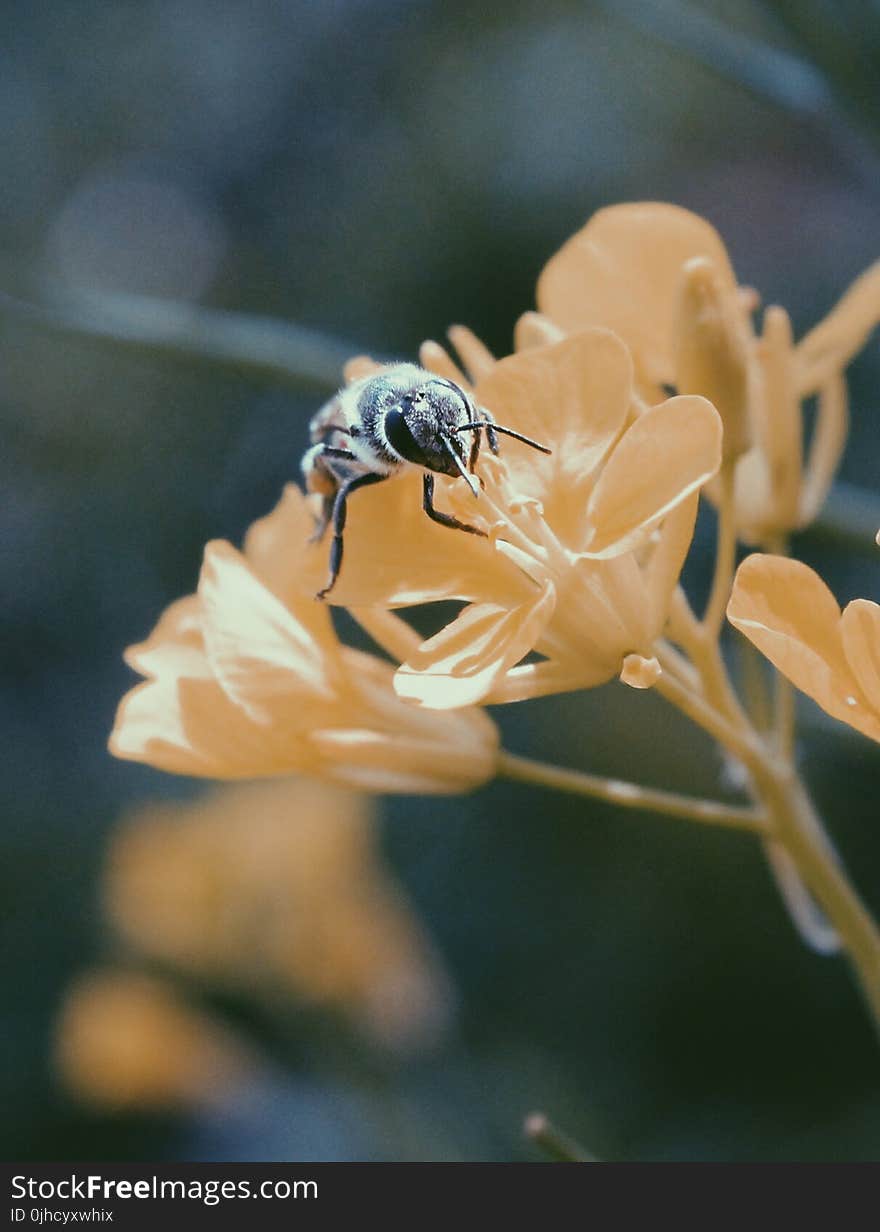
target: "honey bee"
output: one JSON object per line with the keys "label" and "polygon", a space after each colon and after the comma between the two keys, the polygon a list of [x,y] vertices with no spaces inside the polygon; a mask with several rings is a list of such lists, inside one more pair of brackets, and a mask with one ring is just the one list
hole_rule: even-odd
{"label": "honey bee", "polygon": [[441,511],[432,504],[436,473],[464,479],[476,499],[481,489],[475,472],[484,432],[490,452],[498,454],[498,434],[507,435],[547,455],[552,450],[509,428],[497,424],[485,407],[478,407],[469,394],[454,382],[410,363],[400,363],[345,387],[313,416],[310,425],[311,447],[301,460],[307,490],[321,494],[322,508],[314,538],[318,542],[330,524],[333,530],[327,583],[316,597],[324,600],[337,581],[342,563],[348,497],[358,489],[384,480],[411,466],[423,470],[423,511],[440,525],[471,534],[484,535],[483,531]]}

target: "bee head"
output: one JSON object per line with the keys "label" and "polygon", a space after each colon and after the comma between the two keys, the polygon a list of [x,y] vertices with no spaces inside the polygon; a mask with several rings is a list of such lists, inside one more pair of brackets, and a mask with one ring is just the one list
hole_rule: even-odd
{"label": "bee head", "polygon": [[467,444],[455,433],[458,426],[471,418],[473,409],[466,393],[451,381],[420,370],[415,370],[420,378],[404,389],[385,407],[383,421],[384,432],[390,446],[401,458],[432,471],[458,477],[467,461]]}

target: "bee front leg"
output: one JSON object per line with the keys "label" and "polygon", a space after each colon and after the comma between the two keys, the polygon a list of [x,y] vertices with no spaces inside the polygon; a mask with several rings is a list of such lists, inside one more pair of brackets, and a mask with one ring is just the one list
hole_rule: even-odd
{"label": "bee front leg", "polygon": [[356,489],[382,481],[387,475],[370,472],[349,480],[340,486],[333,499],[331,516],[333,528],[333,538],[331,543],[328,580],[324,588],[317,593],[316,598],[323,601],[333,588],[339,576],[343,555],[343,536],[346,520],[348,496]]}
{"label": "bee front leg", "polygon": [[440,525],[487,538],[486,532],[470,525],[463,523],[453,516],[436,509],[433,503],[434,486],[435,480],[434,475],[426,471],[423,475],[423,496],[422,507],[427,516]]}

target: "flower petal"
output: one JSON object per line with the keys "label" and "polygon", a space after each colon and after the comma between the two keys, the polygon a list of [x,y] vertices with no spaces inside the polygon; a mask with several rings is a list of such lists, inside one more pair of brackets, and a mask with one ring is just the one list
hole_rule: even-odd
{"label": "flower petal", "polygon": [[481,340],[467,327],[462,325],[452,325],[447,331],[448,336],[463,362],[472,381],[475,382],[488,374],[494,366],[496,359]]}
{"label": "flower petal", "polygon": [[859,276],[827,316],[803,338],[796,349],[801,370],[800,394],[805,397],[824,384],[832,374],[840,372],[861,348],[880,319],[880,261],[877,261]]}
{"label": "flower petal", "polygon": [[552,616],[556,600],[555,588],[548,583],[532,602],[510,610],[491,604],[478,604],[467,608],[439,633],[424,643],[410,661],[402,666],[395,675],[394,685],[399,696],[434,709],[450,709],[472,705],[482,700],[509,668],[515,666],[533,647]]}
{"label": "flower petal", "polygon": [[158,663],[160,651],[154,653],[155,678],[131,690],[120,703],[108,747],[115,757],[143,762],[167,772],[220,779],[244,778],[288,772],[297,767],[296,747],[292,738],[281,743],[268,731],[250,720],[243,709],[231,702],[204,665],[205,676],[180,675],[193,670],[193,663],[181,664],[170,647],[164,667]]}
{"label": "flower petal", "polygon": [[620,205],[601,210],[547,263],[538,281],[537,298],[539,309],[568,332],[590,326],[605,326],[620,335],[638,357],[647,376],[655,382],[672,382],[675,378],[672,333],[676,295],[683,264],[694,257],[705,257],[712,261],[723,285],[733,291],[737,283],[722,241],[711,224],[689,211],[669,204],[646,202]]}
{"label": "flower petal", "polygon": [[[738,570],[728,611],[729,619],[783,674],[833,716],[880,739],[880,721],[869,710],[844,653],[839,608],[831,592],[815,572],[798,560],[755,554],[746,559]],[[857,631],[851,630],[853,655],[858,654],[855,638]]]}
{"label": "flower petal", "polygon": [[320,758],[326,759],[325,772],[338,781],[359,789],[388,794],[454,794],[475,789],[493,775],[495,751],[484,744],[475,744],[466,749],[457,744],[452,748],[439,740],[410,735],[402,730],[390,733],[359,729],[336,729],[315,732],[310,741]]}
{"label": "flower petal", "polygon": [[[522,598],[521,573],[498,553],[487,539],[438,525],[422,512],[422,476],[414,468],[354,494],[349,503],[342,570],[328,602],[351,607],[379,605],[397,607],[447,598],[470,600],[489,591],[501,602],[518,601]],[[299,554],[291,547],[300,587],[310,586],[313,595],[328,577],[329,535]],[[446,490],[463,481],[437,476],[435,502],[440,509],[446,508]],[[467,498],[477,514],[478,504]]]}
{"label": "flower petal", "polygon": [[628,353],[618,337],[604,330],[588,330],[549,346],[522,351],[498,362],[490,373],[475,389],[476,400],[490,410],[498,423],[514,429],[553,449],[552,456],[545,456],[512,441],[503,443],[504,455],[517,490],[540,501],[549,524],[561,538],[574,544],[581,532],[585,508],[594,479],[594,472],[608,453],[626,421],[632,384],[632,364]]}
{"label": "flower petal", "polygon": [[387,365],[377,361],[367,355],[359,355],[353,357],[346,362],[344,369],[344,378],[346,383],[350,384],[365,377],[375,375],[383,370]]}
{"label": "flower petal", "polygon": [[256,577],[240,554],[227,543],[216,541],[207,545],[198,591],[201,600],[206,653],[220,685],[231,700],[244,707],[254,721],[268,723],[279,701],[295,698],[300,706],[319,701],[330,701],[334,698],[333,679],[337,647],[327,613],[323,613],[328,626],[320,642]]}
{"label": "flower petal", "polygon": [[421,345],[419,351],[419,361],[422,367],[458,385],[465,390],[470,389],[470,383],[464,373],[455,362],[443,346],[432,340],[426,340]]}
{"label": "flower petal", "polygon": [[691,395],[676,397],[648,410],[633,423],[623,436],[603,470],[590,499],[587,516],[591,532],[585,546],[585,555],[597,558],[610,557],[629,551],[659,519],[699,489],[719,469],[723,426],[712,404],[700,397]]}
{"label": "flower petal", "polygon": [[842,614],[841,631],[844,651],[850,668],[862,691],[880,719],[880,606],[868,600],[858,599],[849,603]]}
{"label": "flower petal", "polygon": [[699,500],[698,494],[694,493],[668,514],[660,529],[658,539],[645,570],[646,578],[646,587],[650,608],[649,625],[655,637],[660,636],[665,625],[671,599],[677,585],[693,536]]}
{"label": "flower petal", "polygon": [[520,316],[515,324],[514,337],[514,346],[516,351],[526,350],[553,344],[563,339],[565,335],[563,330],[546,316],[533,311],[528,311]]}
{"label": "flower petal", "polygon": [[172,602],[163,612],[154,629],[144,641],[126,648],[123,656],[126,663],[141,675],[152,676],[156,674],[152,665],[153,652],[158,648],[163,648],[170,642],[183,646],[188,646],[199,652],[203,646],[203,639],[201,630],[199,601],[197,595],[191,594]]}

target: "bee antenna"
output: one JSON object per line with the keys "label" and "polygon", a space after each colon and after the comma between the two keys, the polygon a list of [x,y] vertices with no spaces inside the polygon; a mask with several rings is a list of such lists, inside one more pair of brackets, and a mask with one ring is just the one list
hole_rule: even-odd
{"label": "bee antenna", "polygon": [[468,430],[474,431],[484,429],[489,429],[493,431],[516,439],[534,449],[548,455],[553,454],[551,449],[512,429],[487,421],[478,421],[459,425],[453,430],[457,433]]}
{"label": "bee antenna", "polygon": [[471,491],[475,498],[479,498],[479,489],[478,482],[475,478],[466,468],[463,462],[456,451],[450,439],[446,435],[441,435],[440,439],[445,450],[453,460],[462,478],[466,480]]}

